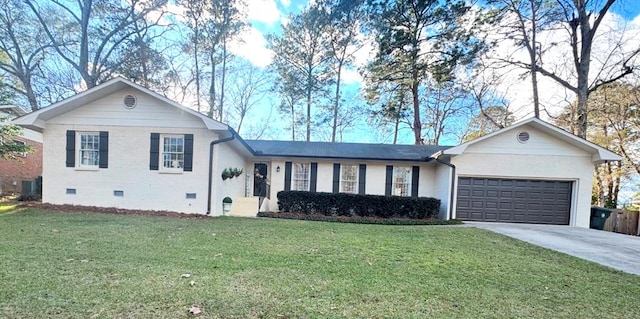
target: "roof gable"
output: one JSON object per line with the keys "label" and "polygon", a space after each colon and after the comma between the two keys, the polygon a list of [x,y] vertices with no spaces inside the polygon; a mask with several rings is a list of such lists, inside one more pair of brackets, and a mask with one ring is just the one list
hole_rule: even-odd
{"label": "roof gable", "polygon": [[574,147],[582,150],[592,155],[592,162],[599,163],[606,161],[620,161],[622,157],[606,149],[584,139],[580,138],[557,127],[537,118],[530,118],[514,124],[514,125],[498,130],[486,135],[473,140],[445,150],[440,154],[453,156],[463,154],[471,146],[480,144],[484,141],[496,138],[496,136],[528,126],[532,127],[554,138],[569,144]]}
{"label": "roof gable", "polygon": [[204,125],[208,129],[216,131],[224,131],[228,130],[228,126],[222,123],[207,117],[189,108],[183,106],[144,87],[120,77],[118,77],[104,83],[95,87],[47,107],[20,117],[14,120],[13,123],[27,128],[42,132],[45,127],[46,122],[61,115],[82,107],[88,104],[113,94],[124,89],[131,88],[141,92],[159,101],[168,106],[173,107],[200,120]]}

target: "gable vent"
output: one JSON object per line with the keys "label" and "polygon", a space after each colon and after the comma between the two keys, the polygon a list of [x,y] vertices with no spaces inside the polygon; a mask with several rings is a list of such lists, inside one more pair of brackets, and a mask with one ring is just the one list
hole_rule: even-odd
{"label": "gable vent", "polygon": [[528,132],[523,131],[523,132],[518,133],[518,134],[517,138],[519,142],[523,143],[527,142],[530,138],[530,136]]}
{"label": "gable vent", "polygon": [[134,108],[136,106],[137,102],[137,100],[135,96],[129,94],[124,97],[123,101],[125,108],[130,109]]}

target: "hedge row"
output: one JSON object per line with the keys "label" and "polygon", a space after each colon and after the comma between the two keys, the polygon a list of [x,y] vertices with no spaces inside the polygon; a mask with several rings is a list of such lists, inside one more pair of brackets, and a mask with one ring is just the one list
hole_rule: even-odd
{"label": "hedge row", "polygon": [[435,198],[368,195],[363,195],[340,193],[331,193],[296,191],[282,191],[277,193],[279,212],[288,212],[310,214],[319,214],[329,216],[351,216],[389,218],[397,218],[420,219],[437,218],[440,207],[440,200]]}

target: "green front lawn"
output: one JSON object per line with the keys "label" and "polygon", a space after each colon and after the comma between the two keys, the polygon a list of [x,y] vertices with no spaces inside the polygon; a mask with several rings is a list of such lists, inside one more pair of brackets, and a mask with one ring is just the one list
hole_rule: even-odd
{"label": "green front lawn", "polygon": [[30,208],[11,214],[0,214],[0,318],[186,318],[190,307],[195,304],[203,311],[198,318],[637,318],[640,314],[640,278],[475,228],[443,226],[384,226],[267,219],[216,218],[208,219],[182,219],[163,217],[48,212]]}

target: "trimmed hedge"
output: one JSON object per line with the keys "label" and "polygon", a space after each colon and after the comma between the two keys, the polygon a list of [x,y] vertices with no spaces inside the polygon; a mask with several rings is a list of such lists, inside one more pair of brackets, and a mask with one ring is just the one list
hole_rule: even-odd
{"label": "trimmed hedge", "polygon": [[437,218],[440,207],[440,200],[435,198],[368,195],[363,195],[340,193],[331,193],[296,191],[281,191],[277,193],[279,212],[288,212],[308,214],[319,214],[327,216],[351,216],[387,218],[397,218],[420,219]]}

